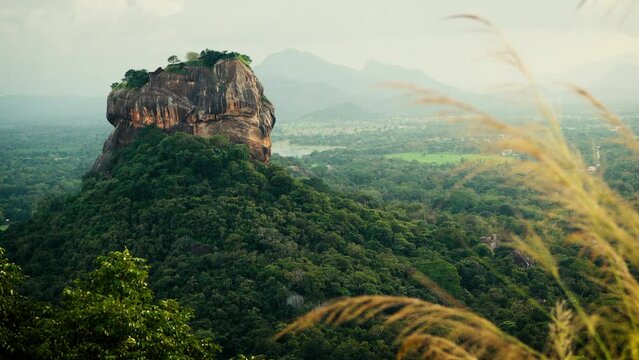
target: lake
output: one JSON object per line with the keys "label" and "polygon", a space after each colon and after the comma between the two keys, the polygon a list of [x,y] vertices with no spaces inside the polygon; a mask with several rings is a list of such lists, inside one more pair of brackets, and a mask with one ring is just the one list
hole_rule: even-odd
{"label": "lake", "polygon": [[283,140],[279,141],[273,141],[272,146],[272,153],[287,157],[299,157],[310,154],[314,151],[324,151],[342,148],[344,147],[339,146],[331,146],[313,145],[309,145],[291,144],[289,140]]}

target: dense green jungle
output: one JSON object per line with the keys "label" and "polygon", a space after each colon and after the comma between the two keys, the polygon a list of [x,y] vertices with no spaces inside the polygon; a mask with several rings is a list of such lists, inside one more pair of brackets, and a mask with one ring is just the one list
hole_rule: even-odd
{"label": "dense green jungle", "polygon": [[[334,298],[358,295],[387,294],[414,297],[434,302],[444,301],[413,275],[421,272],[463,303],[535,349],[543,349],[546,340],[550,306],[561,294],[553,279],[525,255],[508,247],[508,239],[533,225],[556,240],[565,277],[580,298],[593,307],[606,300],[598,297],[598,288],[584,278],[592,266],[575,248],[559,246],[571,227],[564,213],[549,219],[545,214],[551,205],[523,186],[507,170],[518,160],[517,154],[492,154],[486,147],[496,135],[471,135],[466,126],[434,119],[386,119],[374,123],[359,121],[281,124],[273,135],[275,156],[268,166],[251,160],[244,145],[234,145],[222,136],[206,140],[182,133],[168,135],[150,127],[134,144],[116,153],[109,176],[87,173],[109,129],[99,122],[81,127],[55,127],[45,124],[5,125],[1,134],[4,157],[0,190],[3,217],[7,219],[1,238],[5,264],[18,263],[21,269],[3,285],[25,294],[15,316],[33,317],[6,335],[18,355],[48,357],[55,345],[19,339],[45,337],[43,330],[69,335],[76,330],[67,313],[94,319],[75,292],[85,288],[104,260],[96,261],[97,256],[122,256],[122,250],[147,261],[149,269],[130,260],[127,266],[148,273],[148,286],[158,299],[174,299],[191,314],[185,318],[197,339],[221,346],[220,356],[227,358],[243,354],[273,358],[380,359],[394,356],[394,329],[372,319],[360,325],[332,328],[324,326],[275,341],[273,335],[298,316]],[[639,162],[613,141],[616,133],[587,113],[564,123],[566,136],[591,164],[598,157],[605,180],[631,200],[639,187]],[[487,171],[473,173],[474,168],[494,159],[499,160]],[[55,343],[88,355],[67,339]],[[296,156],[277,155],[279,143],[288,152],[298,150]],[[417,156],[406,161],[406,153]]]}

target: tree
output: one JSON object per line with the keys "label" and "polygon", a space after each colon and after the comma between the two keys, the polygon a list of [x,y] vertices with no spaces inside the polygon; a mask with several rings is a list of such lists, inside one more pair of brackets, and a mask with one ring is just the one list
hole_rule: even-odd
{"label": "tree", "polygon": [[200,55],[196,52],[190,51],[186,53],[186,57],[187,61],[192,62],[196,61],[198,60]]}
{"label": "tree", "polygon": [[247,55],[243,54],[238,54],[237,57],[241,62],[248,66],[252,63],[252,59]]}
{"label": "tree", "polygon": [[426,261],[418,265],[417,269],[426,275],[432,280],[438,284],[454,297],[459,298],[462,294],[463,290],[461,286],[461,278],[457,270],[454,265],[442,259],[439,259],[431,261]]}
{"label": "tree", "polygon": [[211,359],[221,350],[219,346],[205,340],[199,340],[193,334],[188,323],[192,316],[192,311],[181,308],[175,300],[161,300],[157,304],[153,302],[153,293],[147,284],[148,268],[145,264],[145,260],[132,256],[127,249],[122,252],[112,252],[97,259],[99,267],[84,280],[76,280],[72,286],[63,291],[62,308],[54,319],[44,322],[42,332],[46,335],[38,352],[46,357],[63,358],[150,358]]}
{"label": "tree", "polygon": [[226,59],[235,59],[239,60],[245,64],[245,65],[249,66],[252,60],[249,56],[235,52],[223,51],[219,51],[207,49],[201,51],[198,59],[206,66],[212,66],[216,64],[219,60]]}
{"label": "tree", "polygon": [[175,55],[171,55],[167,60],[170,65],[175,65],[181,62],[181,60]]}
{"label": "tree", "polygon": [[149,78],[148,71],[144,69],[139,70],[129,69],[125,74],[122,80],[127,83],[127,87],[131,88],[138,89],[148,82]]}
{"label": "tree", "polygon": [[36,305],[25,297],[19,294],[17,289],[24,280],[20,267],[10,262],[5,256],[5,250],[0,247],[0,358],[15,358],[26,357],[25,340],[29,339],[34,325],[32,314],[37,311]]}
{"label": "tree", "polygon": [[200,51],[200,54],[199,59],[203,62],[205,66],[211,66],[215,65],[218,61],[224,58],[228,58],[230,54],[226,51],[218,52],[220,51],[218,51],[207,49]]}
{"label": "tree", "polygon": [[460,189],[452,192],[448,200],[448,206],[452,212],[461,212],[470,210],[478,205],[478,197],[476,193],[472,190],[468,189]]}

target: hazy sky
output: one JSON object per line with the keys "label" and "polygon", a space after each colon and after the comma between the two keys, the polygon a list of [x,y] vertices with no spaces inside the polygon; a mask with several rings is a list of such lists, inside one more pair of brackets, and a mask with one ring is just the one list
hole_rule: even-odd
{"label": "hazy sky", "polygon": [[249,54],[257,64],[270,54],[288,48],[294,48],[314,53],[332,62],[360,68],[370,59],[420,69],[437,79],[466,89],[483,90],[511,80],[509,70],[490,59],[489,53],[495,50],[495,43],[484,34],[476,32],[478,26],[462,21],[441,21],[445,16],[462,13],[475,13],[489,18],[505,32],[535,70],[544,77],[613,56],[639,54],[639,12],[626,14],[632,9],[622,3],[612,11],[607,10],[609,1],[592,1],[576,11],[577,0],[227,0],[0,0],[0,95],[25,94],[106,95],[112,82],[117,81],[128,68],[154,68],[164,64],[167,56],[205,48],[235,50]]}

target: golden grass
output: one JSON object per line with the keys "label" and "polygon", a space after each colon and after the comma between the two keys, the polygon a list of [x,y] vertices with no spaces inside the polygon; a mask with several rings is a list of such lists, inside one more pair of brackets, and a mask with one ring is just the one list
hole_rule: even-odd
{"label": "golden grass", "polygon": [[572,324],[572,312],[568,309],[566,307],[564,302],[560,301],[553,310],[551,316],[550,332],[549,336],[550,342],[550,347],[549,352],[552,359],[561,360],[570,360],[573,356],[572,348],[573,340],[573,333],[574,327]]}
{"label": "golden grass", "polygon": [[362,296],[342,299],[325,306],[317,308],[299,319],[280,332],[278,336],[308,328],[320,322],[332,325],[341,325],[350,321],[362,322],[380,316],[384,317],[387,324],[402,322],[402,329],[398,337],[401,343],[397,358],[401,358],[412,349],[423,349],[422,354],[428,358],[438,358],[473,359],[484,356],[507,360],[538,358],[537,353],[513,337],[501,331],[489,321],[465,309],[457,307],[448,307],[423,301],[418,299],[388,296]]}
{"label": "golden grass", "polygon": [[[502,331],[492,323],[471,312],[442,292],[441,288],[433,286],[436,293],[449,307],[414,299],[388,296],[366,296],[341,299],[304,315],[277,335],[303,330],[319,322],[338,326],[349,321],[364,321],[375,317],[384,318],[387,323],[400,323],[402,328],[398,335],[399,349],[397,357],[402,358],[411,351],[418,351],[424,358],[443,359],[570,359],[579,354],[591,358],[618,359],[639,359],[639,284],[629,268],[639,266],[639,215],[633,207],[607,185],[601,177],[586,172],[586,165],[579,154],[569,146],[562,133],[560,119],[538,90],[532,74],[506,38],[487,20],[473,15],[460,15],[452,18],[471,20],[480,24],[503,44],[500,55],[503,60],[521,73],[545,123],[528,126],[513,126],[471,105],[407,84],[394,83],[387,85],[402,89],[419,104],[444,106],[460,114],[462,119],[505,136],[497,146],[527,155],[529,159],[511,165],[514,173],[521,175],[525,184],[549,201],[565,210],[576,230],[569,238],[569,244],[577,244],[596,266],[600,276],[591,280],[605,289],[601,295],[610,305],[596,310],[588,309],[564,283],[559,266],[550,248],[550,239],[532,230],[523,238],[514,237],[511,246],[527,254],[552,275],[564,293],[567,303],[559,302],[551,314],[549,346],[545,353],[539,353]],[[639,142],[622,120],[584,89],[570,84],[570,89],[599,112],[603,120],[619,127],[620,142],[639,155]],[[579,337],[579,347],[574,344]]]}

